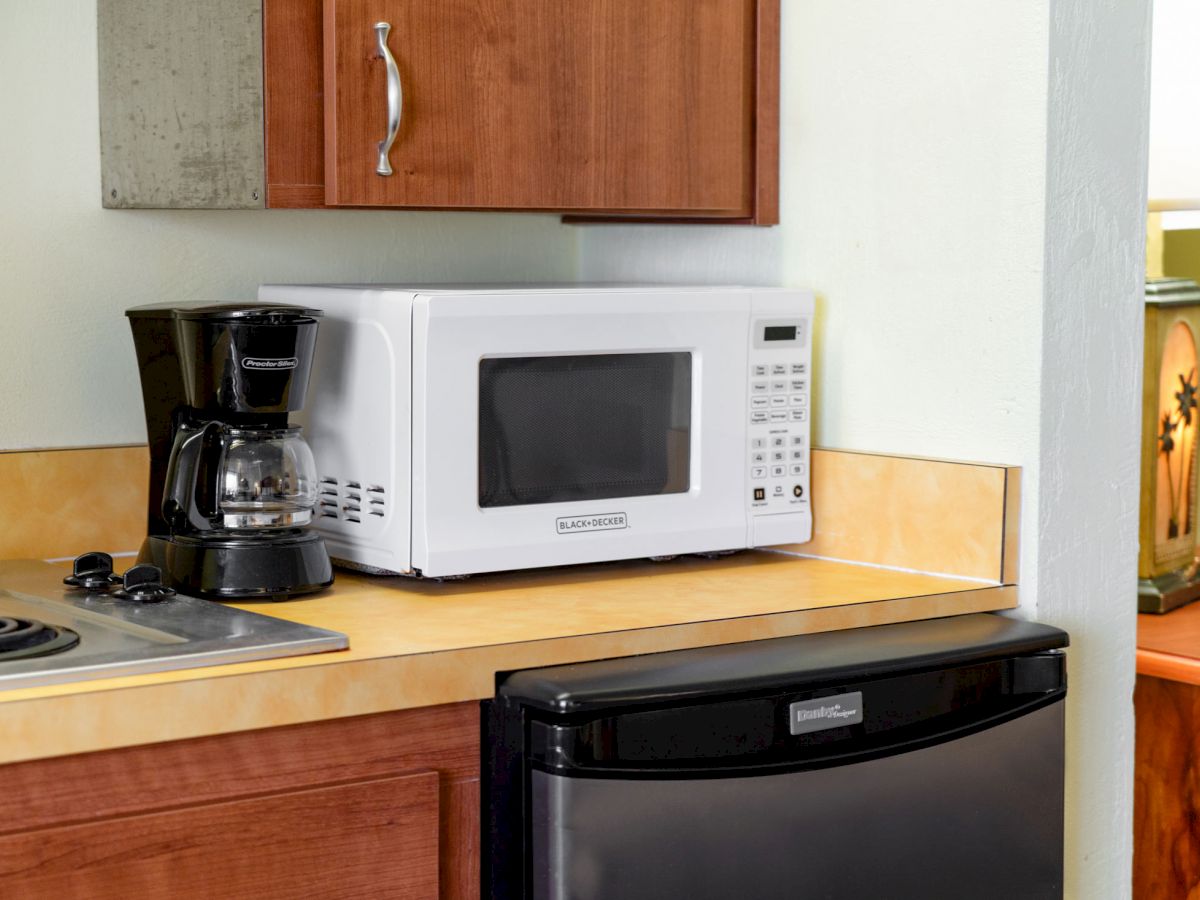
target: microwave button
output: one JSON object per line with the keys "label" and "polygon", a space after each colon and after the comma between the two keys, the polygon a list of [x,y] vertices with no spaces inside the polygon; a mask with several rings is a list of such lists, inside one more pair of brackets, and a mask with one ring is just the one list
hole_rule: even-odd
{"label": "microwave button", "polygon": [[790,405],[793,407],[803,407],[807,406],[807,395],[803,394],[792,394],[790,397]]}
{"label": "microwave button", "polygon": [[776,496],[783,496],[784,493],[783,486],[778,484],[774,486],[773,495]]}
{"label": "microwave button", "polygon": [[786,467],[782,465],[776,465],[771,467],[771,475],[774,477],[780,477],[784,475]]}
{"label": "microwave button", "polygon": [[801,375],[806,374],[806,365],[802,363],[793,363],[791,366],[791,373],[794,375]]}
{"label": "microwave button", "polygon": [[800,475],[804,474],[805,468],[804,463],[797,463],[791,465],[789,469],[790,474],[795,475]]}
{"label": "microwave button", "polygon": [[[775,422],[783,422],[787,420],[787,411],[772,411],[770,414],[770,421]],[[794,410],[793,413],[800,412],[805,412],[801,410]]]}
{"label": "microwave button", "polygon": [[761,437],[756,437],[751,440],[751,449],[760,449],[764,448],[766,443],[766,439]]}
{"label": "microwave button", "polygon": [[791,460],[796,461],[804,461],[804,451],[799,449],[795,449],[791,451],[790,456]]}
{"label": "microwave button", "polygon": [[802,379],[792,379],[790,382],[790,390],[794,392],[802,392],[806,390],[806,381]]}
{"label": "microwave button", "polygon": [[787,382],[782,380],[772,381],[770,387],[771,393],[784,393],[787,389]]}
{"label": "microwave button", "polygon": [[787,374],[787,366],[784,364],[774,364],[771,368],[771,375],[782,375]]}
{"label": "microwave button", "polygon": [[765,501],[765,488],[757,487],[753,491],[753,497],[755,501]]}
{"label": "microwave button", "polygon": [[765,394],[768,390],[768,386],[767,382],[753,382],[751,388],[752,394]]}
{"label": "microwave button", "polygon": [[803,446],[805,442],[804,435],[798,435],[792,435],[791,442],[792,446]]}
{"label": "microwave button", "polygon": [[[801,422],[807,422],[807,409],[793,409],[791,412],[791,417],[792,421]],[[772,413],[772,417],[776,414]]]}
{"label": "microwave button", "polygon": [[772,448],[780,448],[785,446],[785,436],[781,435],[777,435],[771,437],[771,444]]}
{"label": "microwave button", "polygon": [[755,409],[763,409],[767,408],[769,402],[769,398],[764,396],[756,396],[751,398],[751,407]]}
{"label": "microwave button", "polygon": [[751,413],[750,420],[751,424],[760,424],[768,422],[768,413],[765,411],[754,411]]}
{"label": "microwave button", "polygon": [[761,479],[766,477],[766,467],[759,467],[753,467],[751,470],[751,477],[755,479]]}
{"label": "microwave button", "polygon": [[766,456],[765,452],[760,451],[751,454],[751,462],[757,465],[765,464],[766,460]]}
{"label": "microwave button", "polygon": [[771,461],[774,463],[779,463],[785,461],[785,451],[781,450],[773,450],[771,456]]}
{"label": "microwave button", "polygon": [[753,365],[751,368],[752,375],[756,377],[765,377],[768,373],[766,365]]}
{"label": "microwave button", "polygon": [[[773,396],[769,398],[771,407],[786,407],[788,404],[788,397],[781,395]],[[754,398],[757,399],[768,399],[766,398]]]}

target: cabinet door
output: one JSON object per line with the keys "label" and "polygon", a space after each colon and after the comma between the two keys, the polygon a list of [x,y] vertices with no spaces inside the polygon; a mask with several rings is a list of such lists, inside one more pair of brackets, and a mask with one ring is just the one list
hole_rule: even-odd
{"label": "cabinet door", "polygon": [[[324,0],[326,202],[331,205],[670,213],[685,216],[739,218],[753,213],[756,0]],[[378,53],[376,23],[390,24],[388,43],[402,82],[403,114],[390,155],[392,175],[377,175],[378,145],[388,131],[387,65]]]}
{"label": "cabinet door", "polygon": [[434,771],[282,793],[0,836],[0,893],[9,900],[129,900],[205,900],[209,898],[338,898],[398,898],[402,900],[435,900],[438,896],[438,775]]}

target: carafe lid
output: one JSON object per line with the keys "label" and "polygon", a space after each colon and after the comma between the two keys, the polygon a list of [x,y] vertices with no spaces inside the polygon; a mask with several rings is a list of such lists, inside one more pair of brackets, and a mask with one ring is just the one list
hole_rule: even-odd
{"label": "carafe lid", "polygon": [[182,303],[169,302],[139,306],[128,309],[125,313],[128,318],[148,318],[198,320],[251,322],[257,319],[284,319],[289,325],[301,319],[322,317],[323,312],[318,309],[280,303],[235,301],[195,301]]}

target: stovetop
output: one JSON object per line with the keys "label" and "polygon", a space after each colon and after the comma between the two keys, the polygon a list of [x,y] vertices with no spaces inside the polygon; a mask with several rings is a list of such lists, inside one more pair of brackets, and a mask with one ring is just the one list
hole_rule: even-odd
{"label": "stovetop", "polygon": [[348,648],[346,635],[225,606],[217,602],[177,594],[157,602],[139,603],[108,593],[90,593],[68,588],[35,594],[0,588],[0,689],[6,689],[267,659]]}

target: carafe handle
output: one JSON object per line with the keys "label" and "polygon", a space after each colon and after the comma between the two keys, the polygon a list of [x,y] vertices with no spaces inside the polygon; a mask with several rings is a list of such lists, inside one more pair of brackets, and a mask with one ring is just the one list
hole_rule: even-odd
{"label": "carafe handle", "polygon": [[221,424],[211,421],[198,426],[182,423],[176,434],[168,466],[162,511],[173,532],[185,530],[210,531],[217,527],[217,513],[215,509],[210,512],[201,509],[198,498],[199,488],[198,478],[201,459],[208,435],[213,432],[219,432]]}

